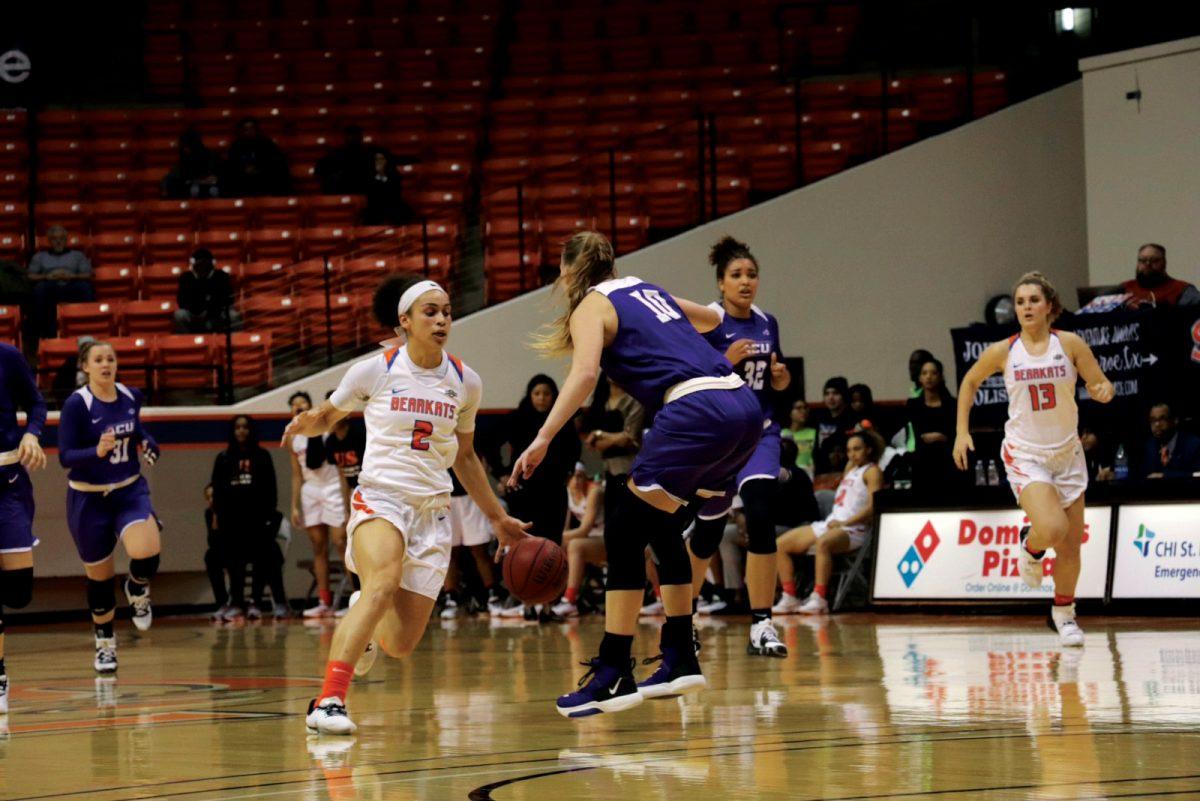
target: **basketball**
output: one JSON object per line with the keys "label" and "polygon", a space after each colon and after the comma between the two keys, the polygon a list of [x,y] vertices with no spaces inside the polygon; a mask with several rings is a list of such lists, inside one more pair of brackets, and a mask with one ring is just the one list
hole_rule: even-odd
{"label": "basketball", "polygon": [[566,556],[562,548],[549,540],[538,537],[529,537],[520,541],[506,556],[503,563],[503,576],[505,584],[515,596],[527,605],[546,604],[560,597],[566,586],[568,575],[568,565]]}

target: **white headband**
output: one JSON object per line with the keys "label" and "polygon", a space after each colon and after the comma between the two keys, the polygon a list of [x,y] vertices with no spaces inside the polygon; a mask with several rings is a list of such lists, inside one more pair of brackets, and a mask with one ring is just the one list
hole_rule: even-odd
{"label": "white headband", "polygon": [[413,305],[420,296],[428,292],[436,290],[445,292],[444,290],[437,282],[430,280],[424,280],[418,282],[406,290],[402,295],[398,304],[398,314],[402,315],[407,314]]}

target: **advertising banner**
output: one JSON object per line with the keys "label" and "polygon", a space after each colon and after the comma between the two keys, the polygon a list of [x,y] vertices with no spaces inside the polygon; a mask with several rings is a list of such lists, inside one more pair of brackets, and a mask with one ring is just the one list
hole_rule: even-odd
{"label": "advertising banner", "polygon": [[[972,511],[888,512],[881,514],[877,540],[873,596],[876,601],[968,600],[1003,601],[1049,598],[1053,595],[1054,551],[1049,551],[1043,561],[1044,581],[1039,589],[1030,589],[1021,580],[1018,567],[1019,531],[1028,522],[1020,509],[988,510]],[[1103,506],[1086,509],[1081,572],[1075,595],[1080,598],[1104,598],[1107,575],[1110,533],[1111,507]]]}
{"label": "advertising banner", "polygon": [[1200,598],[1200,504],[1122,504],[1119,509],[1112,595],[1113,599],[1154,598]]}

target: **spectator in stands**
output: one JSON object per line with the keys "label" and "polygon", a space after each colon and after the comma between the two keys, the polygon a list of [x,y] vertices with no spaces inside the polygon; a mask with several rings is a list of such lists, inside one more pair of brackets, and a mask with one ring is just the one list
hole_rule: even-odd
{"label": "spectator in stands", "polygon": [[1178,420],[1167,403],[1158,403],[1150,408],[1149,419],[1151,438],[1146,442],[1141,467],[1142,476],[1147,479],[1172,478],[1187,478],[1200,471],[1200,437],[1178,428]]}
{"label": "spectator in stands", "polygon": [[68,248],[69,235],[62,225],[52,225],[47,232],[49,249],[36,252],[29,263],[28,278],[33,283],[35,330],[39,337],[55,337],[57,308],[59,303],[88,302],[94,301],[93,276],[91,263],[82,251]]}
{"label": "spectator in stands", "polygon": [[210,482],[204,488],[205,506],[204,513],[207,536],[207,546],[204,557],[206,571],[213,593],[215,602],[218,608],[212,613],[212,621],[223,621],[226,615],[230,613],[226,575],[228,561],[223,542],[220,535],[219,525],[213,504],[214,493],[213,486]]}
{"label": "spectator in stands", "polygon": [[859,383],[850,386],[848,395],[850,409],[857,421],[857,425],[866,428],[872,428],[887,440],[894,431],[893,415],[886,409],[875,404],[873,397],[873,392],[869,386],[863,383]]}
{"label": "spectator in stands", "polygon": [[[908,372],[911,384],[909,398],[919,398],[923,396],[923,390],[919,381],[919,376],[922,365],[935,358],[932,353],[924,349],[916,349],[910,355],[908,362]],[[902,439],[900,432],[896,433],[892,446],[910,453],[914,452],[916,445],[915,433],[910,423],[905,428],[905,432]]]}
{"label": "spectator in stands", "polygon": [[907,420],[914,432],[915,444],[912,470],[914,486],[919,490],[962,484],[960,476],[965,475],[955,468],[952,458],[952,450],[956,427],[956,408],[954,399],[946,387],[942,363],[931,357],[921,365],[918,379],[922,390],[922,396],[908,399],[906,406]]}
{"label": "spectator in stands", "polygon": [[844,439],[846,435],[854,429],[858,421],[848,404],[849,387],[847,379],[841,376],[835,376],[826,381],[823,390],[824,408],[817,410],[813,417],[813,424],[817,432],[816,443],[816,468],[819,473],[829,472],[829,465],[825,459],[830,439]]}
{"label": "spectator in stands", "polygon": [[190,260],[191,269],[180,275],[177,293],[177,309],[173,315],[176,333],[191,333],[220,332],[225,330],[227,319],[235,331],[241,327],[241,317],[238,311],[232,307],[232,289],[230,276],[223,271],[215,269],[214,256],[208,249],[201,248],[194,251]]}
{"label": "spectator in stands", "polygon": [[219,181],[220,161],[218,156],[204,145],[200,133],[190,128],[181,135],[178,146],[179,150],[178,160],[163,179],[162,186],[162,193],[165,198],[183,199],[198,198],[214,198],[220,195]]}
{"label": "spectator in stands", "polygon": [[286,158],[274,141],[261,132],[257,118],[245,118],[239,123],[237,137],[230,147],[226,157],[226,176],[222,183],[227,195],[233,197],[245,197],[283,195],[290,191],[290,179]]}
{"label": "spectator in stands", "polygon": [[1176,305],[1193,305],[1200,304],[1200,293],[1194,285],[1171,277],[1167,273],[1167,260],[1165,246],[1153,243],[1147,243],[1139,248],[1138,252],[1135,278],[1126,281],[1121,284],[1122,291],[1130,295],[1127,305],[1134,307],[1150,307]]}
{"label": "spectator in stands", "polygon": [[370,180],[374,172],[374,156],[381,149],[368,147],[365,143],[362,129],[354,124],[343,128],[343,140],[341,146],[331,150],[316,163],[314,173],[324,194],[365,194]]}
{"label": "spectator in stands", "polygon": [[366,185],[366,203],[361,219],[367,225],[403,225],[413,220],[415,215],[412,209],[403,198],[402,179],[394,161],[386,151],[377,150],[372,153],[372,169]]}
{"label": "spectator in stands", "polygon": [[782,430],[781,435],[785,440],[790,440],[796,445],[796,453],[795,466],[804,470],[811,478],[814,474],[814,452],[817,433],[815,428],[809,425],[809,411],[807,402],[801,399],[794,402],[790,412],[790,418],[788,427]]}
{"label": "spectator in stands", "polygon": [[1080,442],[1083,449],[1088,475],[1090,481],[1111,481],[1115,477],[1112,468],[1112,454],[1105,451],[1101,444],[1099,434],[1091,425],[1084,424],[1080,426],[1079,433]]}

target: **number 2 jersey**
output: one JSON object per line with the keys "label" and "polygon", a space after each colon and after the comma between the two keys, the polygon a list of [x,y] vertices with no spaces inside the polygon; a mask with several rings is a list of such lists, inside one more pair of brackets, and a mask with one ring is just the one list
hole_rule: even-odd
{"label": "number 2 jersey", "polygon": [[708,305],[720,314],[722,322],[718,327],[702,336],[723,355],[732,343],[740,339],[750,339],[753,343],[751,355],[733,367],[754,392],[762,408],[765,423],[771,419],[774,408],[770,366],[772,353],[782,360],[778,323],[774,316],[764,312],[756,306],[751,306],[751,315],[747,318],[739,318],[728,314],[719,301]]}
{"label": "number 2 jersey", "polygon": [[606,296],[615,309],[618,319],[618,329],[615,337],[602,354],[601,365],[607,375],[650,412],[662,407],[667,390],[680,383],[695,379],[728,377],[734,371],[721,352],[716,352],[695,329],[678,305],[665,290],[633,276],[606,280],[592,289]]}
{"label": "number 2 jersey", "polygon": [[[115,401],[107,402],[99,399],[85,386],[75,391],[64,404],[60,416],[58,440],[61,464],[69,469],[68,480],[95,485],[108,485],[121,483],[141,473],[138,446],[144,443],[149,447],[156,448],[153,438],[143,429],[140,419],[143,397],[140,391],[117,383]],[[97,456],[96,449],[102,434],[110,429],[116,437],[116,447],[104,457]]]}
{"label": "number 2 jersey", "polygon": [[1052,331],[1046,352],[1038,357],[1031,356],[1019,334],[1009,339],[1009,351],[1004,370],[1004,379],[1009,401],[1008,419],[1005,425],[1005,437],[1007,441],[1040,449],[1057,449],[1076,439],[1078,426],[1078,413],[1075,397],[1077,371],[1057,332]]}
{"label": "number 2 jersey", "polygon": [[398,494],[407,498],[421,498],[451,493],[452,485],[448,472],[458,453],[457,433],[473,433],[483,388],[478,374],[456,358],[444,353],[440,366],[430,369],[419,367],[410,358],[405,347],[393,348],[351,366],[329,401],[341,411],[363,411],[367,432],[367,443],[358,485]]}

